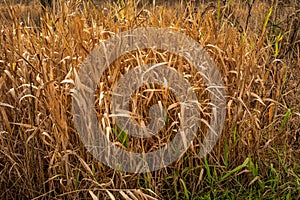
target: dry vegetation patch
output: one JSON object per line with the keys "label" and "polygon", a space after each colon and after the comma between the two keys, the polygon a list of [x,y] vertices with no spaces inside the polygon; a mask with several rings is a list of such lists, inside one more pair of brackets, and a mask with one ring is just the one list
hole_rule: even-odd
{"label": "dry vegetation patch", "polygon": [[[279,198],[296,199],[300,197],[300,55],[300,9],[298,1],[181,1],[168,6],[161,2],[135,1],[94,2],[90,1],[71,0],[55,5],[58,7],[43,12],[37,2],[13,5],[8,0],[1,4],[0,19],[0,181],[0,199],[25,198],[47,199],[110,198],[154,199],[177,198],[181,199],[232,198]],[[207,128],[198,131],[199,138],[180,160],[170,166],[155,172],[134,175],[116,171],[102,164],[85,149],[74,127],[72,112],[71,96],[74,85],[74,70],[78,71],[83,61],[95,46],[119,32],[146,26],[164,27],[187,34],[202,45],[213,59],[221,73],[226,87],[227,113],[224,129],[218,143],[210,154],[204,159],[198,159],[196,155]],[[157,52],[145,50],[131,53],[117,60],[99,81],[99,89],[105,89],[107,98],[101,106],[95,97],[95,103],[100,122],[104,112],[109,112],[110,97],[109,92],[120,76],[139,63],[165,62],[183,74],[194,87],[199,101],[203,107],[203,119],[209,121],[209,96],[205,90],[205,83],[195,72],[193,67],[183,59],[168,52]],[[172,138],[172,132],[178,126],[176,96],[166,89],[156,85],[145,85],[132,96],[131,109],[137,115],[136,122],[141,124],[140,117],[147,123],[148,117],[147,108],[161,100],[170,108],[169,113],[170,117],[169,126],[162,130],[158,137],[143,141],[129,137],[113,123],[113,119],[106,124],[119,133],[110,137],[121,147],[134,151],[152,151],[162,146]]]}

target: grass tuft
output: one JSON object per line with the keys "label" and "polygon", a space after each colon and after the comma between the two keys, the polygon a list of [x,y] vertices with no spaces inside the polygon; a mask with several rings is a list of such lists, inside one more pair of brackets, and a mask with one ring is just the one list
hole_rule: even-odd
{"label": "grass tuft", "polygon": [[[0,186],[0,199],[189,199],[300,199],[300,106],[300,35],[299,4],[297,0],[283,1],[219,1],[174,1],[166,2],[158,0],[99,1],[83,0],[55,1],[52,8],[42,9],[38,1],[0,1]],[[110,140],[129,151],[148,152],[156,150],[172,140],[180,124],[178,114],[180,110],[175,93],[158,85],[146,84],[132,95],[131,108],[131,115],[137,124],[150,124],[149,107],[160,102],[161,108],[166,114],[166,126],[154,137],[143,140],[129,136],[125,130],[115,124],[113,117],[109,116],[111,93],[119,78],[131,69],[140,64],[164,63],[181,73],[192,86],[199,102],[201,114],[201,127],[193,144],[179,160],[171,165],[155,172],[140,174],[130,174],[114,170],[102,164],[86,150],[75,129],[72,113],[71,103],[75,77],[88,53],[101,42],[120,32],[136,28],[149,26],[168,28],[188,35],[204,47],[216,64],[221,74],[226,87],[227,113],[225,124],[221,137],[213,150],[203,160],[196,157],[208,128],[206,124],[210,119],[210,98],[203,79],[186,59],[168,52],[143,49],[123,55],[115,61],[100,79],[96,93],[95,108],[99,121],[107,127]]]}

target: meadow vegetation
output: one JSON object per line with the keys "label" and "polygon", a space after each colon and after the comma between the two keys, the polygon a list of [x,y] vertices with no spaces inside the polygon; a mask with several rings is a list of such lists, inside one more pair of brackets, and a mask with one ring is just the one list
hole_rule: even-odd
{"label": "meadow vegetation", "polygon": [[[260,199],[300,199],[300,193],[300,19],[300,6],[297,0],[282,1],[252,0],[180,1],[164,3],[160,1],[86,1],[82,0],[56,1],[53,8],[42,9],[38,1],[22,2],[3,0],[0,7],[0,181],[0,199]],[[194,141],[194,145],[175,163],[158,171],[140,174],[131,174],[114,170],[102,164],[86,150],[77,133],[72,118],[72,92],[74,85],[74,72],[79,70],[82,62],[99,43],[123,31],[147,26],[162,27],[186,34],[201,44],[213,59],[222,75],[226,90],[227,111],[225,124],[220,138],[213,150],[203,160],[196,157],[202,140]],[[144,50],[128,53],[114,62],[111,67],[99,81],[101,87],[109,91],[121,75],[139,63],[166,62],[184,75],[195,88],[199,101],[203,106],[203,117],[209,121],[209,95],[205,95],[205,85],[186,60],[166,52]],[[160,137],[152,140],[140,141],[126,136],[126,131],[107,123],[113,128],[115,135],[111,139],[118,145],[125,149],[139,151],[150,151],[168,142],[173,131],[163,130]],[[176,102],[175,95],[167,91],[161,95],[159,86],[144,87],[137,91],[147,97],[148,103],[153,104],[162,99],[170,106]],[[109,111],[109,94],[105,106],[95,103],[99,118],[103,118],[103,113]],[[136,111],[147,118],[147,104],[139,102]],[[206,132],[204,128],[198,131],[199,138]],[[176,117],[170,117],[170,122],[176,122]],[[169,114],[174,116],[175,110],[170,110]]]}

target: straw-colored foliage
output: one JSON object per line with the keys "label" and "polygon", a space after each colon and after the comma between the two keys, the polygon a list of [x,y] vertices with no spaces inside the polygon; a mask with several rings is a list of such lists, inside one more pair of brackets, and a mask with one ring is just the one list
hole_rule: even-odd
{"label": "straw-colored foliage", "polygon": [[[0,199],[77,199],[81,198],[106,199],[188,199],[275,198],[296,199],[300,197],[300,47],[300,9],[298,1],[241,1],[237,0],[219,1],[182,1],[173,4],[150,1],[85,1],[78,0],[56,1],[55,8],[47,8],[45,13],[36,1],[26,4],[13,4],[13,1],[2,1],[0,16],[0,181]],[[122,75],[138,64],[144,64],[166,62],[185,76],[188,81],[192,84],[200,104],[203,125],[192,147],[175,163],[163,169],[151,173],[131,174],[116,171],[102,164],[86,150],[75,129],[72,112],[72,90],[74,86],[74,72],[79,70],[83,61],[92,49],[101,42],[122,31],[148,26],[163,27],[186,34],[201,44],[213,59],[222,75],[226,89],[227,115],[222,134],[216,146],[205,159],[200,159],[196,156],[203,136],[207,129],[205,125],[210,116],[209,96],[205,88],[205,84],[186,60],[170,53],[148,50],[131,52],[116,60],[99,81],[98,94],[102,89],[107,97],[100,106],[97,98],[95,103],[100,122],[104,112],[110,112],[109,102],[111,89]],[[111,140],[124,149],[140,152],[156,150],[171,140],[178,125],[176,97],[170,90],[156,85],[146,85],[133,96],[131,108],[137,123],[142,123],[140,117],[144,116],[144,122],[149,123],[147,108],[160,101],[168,107],[169,126],[161,131],[157,137],[144,140],[128,137],[113,124],[113,119],[107,120],[105,125],[124,135],[122,139],[111,135]]]}

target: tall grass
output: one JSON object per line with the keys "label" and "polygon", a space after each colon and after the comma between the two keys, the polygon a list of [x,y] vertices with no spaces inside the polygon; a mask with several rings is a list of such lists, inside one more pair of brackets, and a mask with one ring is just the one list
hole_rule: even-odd
{"label": "tall grass", "polygon": [[[76,199],[80,198],[107,199],[165,199],[169,198],[184,199],[242,199],[246,198],[295,199],[300,198],[300,89],[299,6],[296,0],[286,3],[279,1],[181,1],[170,6],[160,2],[131,1],[99,2],[72,0],[67,3],[57,3],[55,8],[44,13],[36,2],[28,5],[16,4],[6,1],[1,5],[0,40],[0,199],[55,199]],[[200,43],[210,54],[222,74],[227,94],[227,116],[224,129],[218,143],[208,156],[200,160],[196,155],[202,140],[197,140],[181,159],[166,168],[154,172],[141,174],[130,174],[113,170],[97,161],[84,147],[76,131],[72,120],[71,97],[74,81],[74,70],[78,70],[90,51],[102,41],[122,31],[145,26],[165,27],[185,33]],[[186,61],[166,52],[143,51],[126,55],[115,62],[100,81],[107,90],[115,83],[120,75],[139,62],[165,62],[183,73],[199,90],[197,96],[203,105],[208,105],[202,80],[194,74],[193,69]],[[150,151],[153,145],[165,144],[172,133],[165,131],[157,141],[137,141],[126,137],[126,132],[110,124],[116,134],[114,138],[122,147],[137,150]],[[154,103],[166,96],[169,104],[174,103],[173,94],[154,92],[153,87],[143,94]],[[138,112],[146,118],[148,113],[141,113],[147,108],[139,104]],[[98,110],[100,119],[104,108],[100,106]],[[205,107],[203,113],[204,119],[209,109]],[[199,131],[199,137],[205,133],[205,128]],[[173,118],[170,123],[178,120]]]}

